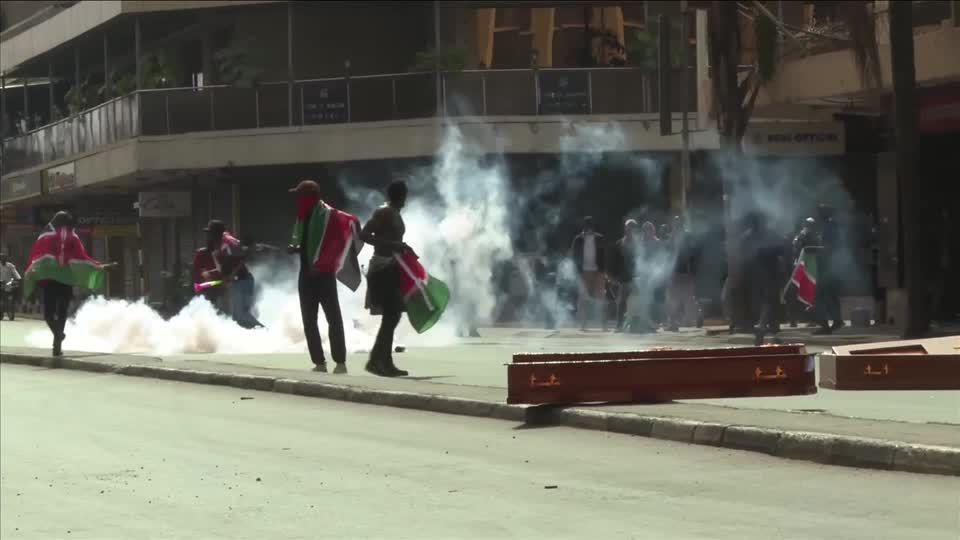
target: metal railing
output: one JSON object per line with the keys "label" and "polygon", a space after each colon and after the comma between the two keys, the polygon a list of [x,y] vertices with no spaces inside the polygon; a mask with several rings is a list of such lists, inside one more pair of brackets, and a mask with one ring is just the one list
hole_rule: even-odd
{"label": "metal railing", "polygon": [[[658,111],[657,72],[633,68],[594,68],[586,69],[545,69],[471,70],[441,74],[440,101],[437,97],[436,73],[428,72],[344,77],[294,81],[291,93],[288,82],[273,82],[251,87],[215,86],[142,90],[107,102],[79,114],[4,141],[3,174],[9,173],[87,152],[136,136],[158,136],[197,132],[430,118],[439,114],[451,117],[483,116],[515,116],[654,113]],[[688,110],[696,110],[696,83],[692,73],[688,80]],[[680,69],[671,72],[676,96],[683,78]],[[682,112],[683,104],[675,97],[670,105],[674,112]]]}

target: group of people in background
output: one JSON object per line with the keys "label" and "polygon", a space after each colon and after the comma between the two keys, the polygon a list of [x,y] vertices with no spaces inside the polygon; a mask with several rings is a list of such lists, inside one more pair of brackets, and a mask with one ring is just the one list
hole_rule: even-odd
{"label": "group of people in background", "polygon": [[[577,273],[576,315],[582,331],[599,315],[601,330],[606,331],[612,319],[616,332],[649,333],[659,330],[677,331],[682,324],[702,325],[704,313],[696,291],[699,242],[679,215],[657,227],[652,221],[625,220],[622,236],[612,243],[595,230],[592,216],[584,219],[582,231],[573,239],[569,254]],[[839,238],[831,207],[820,205],[817,218],[807,217],[796,232],[786,237],[773,228],[762,212],[752,212],[743,217],[741,235],[734,239],[738,256],[726,277],[721,297],[732,332],[753,333],[759,343],[766,335],[777,334],[786,319],[794,328],[802,318],[820,325],[815,334],[828,334],[844,325],[840,310],[840,288],[836,260]],[[798,289],[796,272],[805,249],[817,262],[801,269],[816,287],[815,297],[803,298]]]}
{"label": "group of people in background", "polygon": [[[573,240],[570,255],[578,277],[577,317],[581,330],[586,330],[590,321],[599,313],[601,329],[606,331],[611,317],[607,305],[611,302],[616,309],[613,318],[616,332],[651,333],[661,327],[676,332],[685,316],[695,315],[699,321],[701,314],[695,298],[692,270],[691,252],[686,231],[679,216],[657,228],[651,221],[641,224],[632,218],[625,221],[622,237],[611,244],[595,230],[592,216],[584,219],[583,230]],[[692,308],[696,313],[686,313]]]}

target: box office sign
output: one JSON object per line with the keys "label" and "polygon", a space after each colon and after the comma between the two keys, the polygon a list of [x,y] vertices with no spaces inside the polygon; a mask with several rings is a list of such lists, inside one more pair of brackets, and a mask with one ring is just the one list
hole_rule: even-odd
{"label": "box office sign", "polygon": [[191,193],[187,191],[169,191],[167,192],[140,192],[137,205],[139,210],[140,217],[147,218],[164,218],[187,217],[191,215]]}
{"label": "box office sign", "polygon": [[18,177],[5,179],[0,182],[0,199],[4,204],[42,195],[42,176],[40,172],[35,172]]}
{"label": "box office sign", "polygon": [[44,171],[44,192],[48,194],[56,193],[75,188],[77,185],[76,171],[74,162],[70,162],[59,166],[50,168]]}
{"label": "box office sign", "polygon": [[770,123],[753,123],[749,125],[743,140],[743,149],[746,154],[757,156],[793,156],[798,157],[843,155],[845,151],[845,132],[843,123],[768,122]]}

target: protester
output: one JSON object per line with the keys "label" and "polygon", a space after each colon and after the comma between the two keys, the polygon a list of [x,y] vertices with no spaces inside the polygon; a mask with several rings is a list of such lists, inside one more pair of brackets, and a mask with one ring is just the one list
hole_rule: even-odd
{"label": "protester", "polygon": [[218,286],[209,287],[209,297],[213,303],[224,292],[212,290],[223,289],[228,295],[231,316],[236,323],[246,329],[259,328],[263,326],[252,313],[254,305],[255,285],[254,278],[246,264],[246,250],[239,240],[228,232],[224,223],[218,220],[211,220],[203,230],[206,234],[206,246],[195,253],[193,266],[195,283],[221,282]]}
{"label": "protester", "polygon": [[11,321],[15,319],[16,305],[16,295],[17,289],[21,276],[13,263],[8,260],[8,256],[6,252],[0,252],[0,286],[3,289],[0,292],[3,296],[0,303],[3,307],[0,311],[0,319],[2,319],[5,310],[9,310],[8,315]]}
{"label": "protester", "polygon": [[[804,220],[799,231],[792,241],[792,258],[794,263],[798,262],[804,248],[818,246],[820,242],[816,227],[816,221],[813,217],[809,217]],[[794,328],[798,327],[798,321],[808,309],[798,299],[795,294],[787,295],[785,306],[790,320],[790,326]]]}
{"label": "protester", "polygon": [[359,239],[359,220],[354,216],[331,207],[321,199],[319,185],[311,180],[305,180],[289,191],[296,196],[296,224],[289,248],[289,252],[299,254],[300,265],[298,288],[302,322],[310,356],[316,371],[326,371],[326,363],[318,325],[318,310],[322,307],[327,324],[332,357],[336,365],[334,373],[346,373],[346,352],[344,328],[337,287],[338,280],[355,292],[358,288],[362,278],[356,257],[362,246]]}
{"label": "protester", "polygon": [[65,338],[64,331],[74,287],[92,290],[101,290],[104,281],[103,270],[114,264],[102,265],[87,255],[83,245],[75,231],[73,216],[67,212],[61,211],[56,213],[35,242],[32,247],[27,268],[24,273],[24,292],[29,297],[37,285],[43,289],[43,300],[44,318],[53,335],[53,356],[62,356],[62,344]]}
{"label": "protester", "polygon": [[[584,218],[582,232],[575,237],[571,248],[573,261],[578,274],[579,282],[578,309],[577,309],[581,330],[586,330],[590,315],[597,307],[596,303],[605,304],[605,267],[604,239],[602,235],[594,231],[592,217],[588,216]],[[602,330],[606,332],[607,317],[605,308],[601,306],[600,314]]]}
{"label": "protester", "polygon": [[755,343],[761,345],[766,334],[778,334],[780,330],[781,293],[782,287],[781,277],[786,261],[785,247],[782,239],[773,232],[764,216],[759,213],[754,213],[747,217],[748,229],[746,245],[748,268],[754,296],[757,300],[759,314],[757,323],[754,327]]}
{"label": "protester", "polygon": [[406,228],[400,213],[406,202],[408,189],[404,181],[394,181],[387,189],[387,203],[376,210],[370,220],[364,225],[361,235],[363,241],[374,247],[374,253],[370,260],[368,274],[367,307],[373,315],[382,314],[381,324],[366,366],[367,371],[376,375],[391,377],[406,376],[408,372],[397,368],[392,357],[394,333],[404,311],[404,303],[400,283],[400,270],[394,254],[414,254],[412,249],[402,241]]}
{"label": "protester", "polygon": [[833,214],[833,209],[826,205],[820,205],[819,209],[820,219],[820,237],[822,248],[819,254],[817,269],[816,295],[815,306],[820,327],[814,334],[821,335],[832,334],[832,332],[844,326],[841,314],[840,297],[840,285],[836,267],[836,256],[839,239],[839,232]]}
{"label": "protester", "polygon": [[624,331],[624,325],[626,320],[628,300],[634,288],[633,282],[635,275],[639,226],[635,220],[629,218],[624,224],[624,236],[617,241],[613,250],[611,250],[607,267],[609,279],[616,292],[615,298],[616,314],[616,326],[615,331],[620,332]]}

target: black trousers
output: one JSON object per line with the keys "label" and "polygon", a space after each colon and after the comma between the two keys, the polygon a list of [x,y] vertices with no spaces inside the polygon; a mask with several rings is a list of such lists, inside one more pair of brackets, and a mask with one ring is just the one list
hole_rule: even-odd
{"label": "black trousers", "polygon": [[404,308],[403,299],[400,292],[400,272],[396,265],[391,265],[386,268],[368,274],[368,286],[371,290],[373,301],[382,307],[382,319],[370,357],[377,360],[391,358],[395,331],[402,317]]}
{"label": "black trousers", "polygon": [[345,363],[346,356],[344,326],[338,298],[337,281],[334,274],[312,274],[301,270],[298,283],[300,307],[305,336],[312,362],[317,365],[324,363],[325,359],[321,338],[318,326],[318,307],[322,307],[328,326],[328,336],[333,360],[337,363]]}
{"label": "black trousers", "polygon": [[759,302],[759,314],[757,326],[763,332],[774,332],[779,331],[781,316],[780,289],[776,274],[768,274],[756,276],[756,292]]}
{"label": "black trousers", "polygon": [[68,316],[69,305],[72,298],[72,287],[56,281],[49,280],[43,288],[43,298],[44,318],[55,339],[62,337]]}

